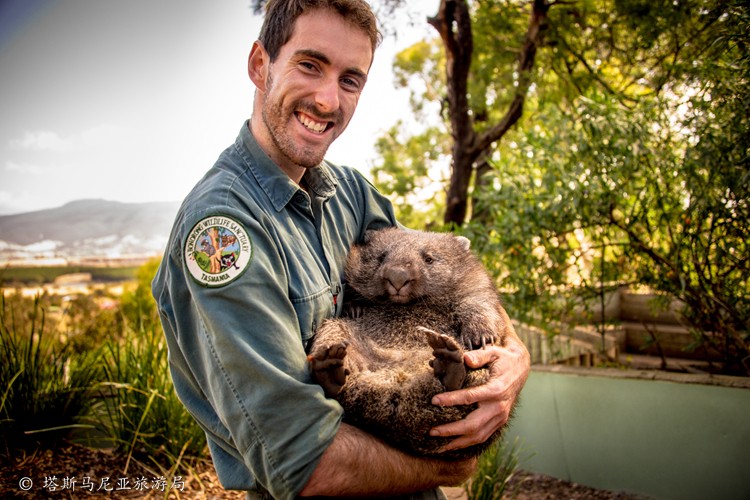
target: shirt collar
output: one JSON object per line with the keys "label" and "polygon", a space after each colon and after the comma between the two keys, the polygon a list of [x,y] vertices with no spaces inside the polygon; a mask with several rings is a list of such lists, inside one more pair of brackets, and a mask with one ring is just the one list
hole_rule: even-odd
{"label": "shirt collar", "polygon": [[[248,167],[258,184],[266,194],[277,212],[282,210],[299,190],[303,189],[290,179],[268,156],[257,143],[250,130],[249,121],[245,121],[236,142],[248,152],[250,157],[246,159]],[[304,176],[305,182],[310,190],[310,194],[327,200],[334,195],[337,184],[325,161],[315,167],[307,170]]]}

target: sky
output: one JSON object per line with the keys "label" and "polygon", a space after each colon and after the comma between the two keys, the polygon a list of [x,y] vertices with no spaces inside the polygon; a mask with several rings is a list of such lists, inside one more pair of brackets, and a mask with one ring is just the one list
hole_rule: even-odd
{"label": "sky", "polygon": [[[232,143],[252,111],[253,86],[246,74],[247,55],[263,20],[253,13],[248,0],[0,0],[0,216],[57,207],[74,200],[94,198],[125,202],[180,201],[211,166],[223,149]],[[391,66],[396,51],[435,33],[424,21],[425,16],[437,12],[438,0],[409,1],[408,20],[397,29],[397,37],[387,37],[377,51],[368,82],[348,130],[329,148],[328,160],[367,171],[376,157],[373,146],[377,137],[399,119],[408,117],[408,93],[394,89]]]}

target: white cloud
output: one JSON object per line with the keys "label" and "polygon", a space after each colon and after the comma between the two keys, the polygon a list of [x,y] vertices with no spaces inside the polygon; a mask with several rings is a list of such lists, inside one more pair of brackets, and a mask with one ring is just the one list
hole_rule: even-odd
{"label": "white cloud", "polygon": [[[5,171],[14,173],[18,173],[22,175],[26,175],[39,176],[48,172],[49,170],[48,168],[33,164],[21,164],[11,161],[7,161],[5,165]],[[2,199],[0,196],[0,202]]]}
{"label": "white cloud", "polygon": [[64,137],[54,131],[41,129],[33,131],[26,131],[21,138],[12,139],[9,144],[12,149],[34,151],[66,152],[80,150],[93,147],[104,142],[109,142],[121,133],[121,128],[108,123],[102,123],[77,133]]}
{"label": "white cloud", "polygon": [[55,132],[47,130],[36,130],[38,131],[25,132],[22,138],[18,139],[14,139],[10,141],[10,146],[15,149],[33,150],[42,151],[54,151],[58,152],[71,150],[74,144],[68,139],[63,139]]}

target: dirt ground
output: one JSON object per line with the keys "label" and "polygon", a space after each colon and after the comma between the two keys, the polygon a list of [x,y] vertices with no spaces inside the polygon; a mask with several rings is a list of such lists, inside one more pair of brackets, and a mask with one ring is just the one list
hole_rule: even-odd
{"label": "dirt ground", "polygon": [[[44,450],[31,454],[19,453],[10,458],[0,456],[0,498],[34,499],[39,498],[88,498],[98,496],[106,496],[110,498],[231,499],[244,499],[245,495],[240,492],[224,490],[219,484],[210,461],[203,462],[195,467],[188,475],[168,479],[163,472],[125,457],[117,457],[100,450],[94,450],[74,445],[67,445],[55,450]],[[643,497],[595,489],[542,475],[519,471],[511,480],[508,494],[505,498],[521,500],[581,500],[585,499],[604,500],[644,500]],[[461,500],[467,497],[461,488],[452,488],[445,491],[451,500]]]}

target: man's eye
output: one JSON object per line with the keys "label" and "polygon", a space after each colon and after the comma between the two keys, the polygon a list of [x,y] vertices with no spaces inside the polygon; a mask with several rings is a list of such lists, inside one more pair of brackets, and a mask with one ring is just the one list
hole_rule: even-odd
{"label": "man's eye", "polygon": [[361,89],[361,84],[357,79],[345,77],[340,80],[342,85],[346,88],[353,91],[357,91]]}
{"label": "man's eye", "polygon": [[302,61],[299,65],[308,70],[313,70],[316,68],[315,67],[314,63],[306,61]]}

